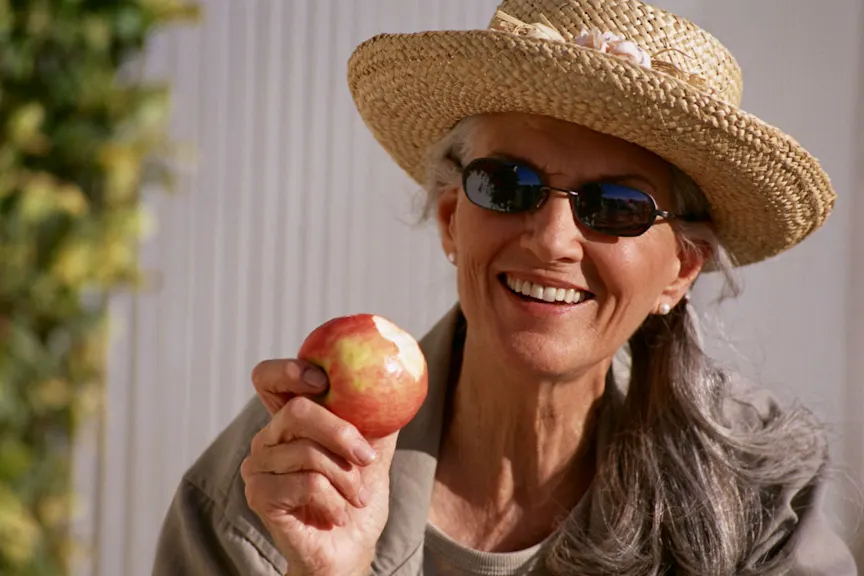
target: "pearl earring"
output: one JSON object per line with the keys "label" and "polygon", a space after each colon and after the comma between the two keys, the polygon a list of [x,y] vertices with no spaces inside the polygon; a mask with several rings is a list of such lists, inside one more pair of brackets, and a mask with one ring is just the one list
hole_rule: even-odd
{"label": "pearl earring", "polygon": [[668,315],[671,311],[671,307],[668,303],[664,303],[660,305],[659,310],[659,314],[664,315]]}
{"label": "pearl earring", "polygon": [[447,258],[450,263],[454,265],[456,264],[456,254],[451,252],[447,254]]}

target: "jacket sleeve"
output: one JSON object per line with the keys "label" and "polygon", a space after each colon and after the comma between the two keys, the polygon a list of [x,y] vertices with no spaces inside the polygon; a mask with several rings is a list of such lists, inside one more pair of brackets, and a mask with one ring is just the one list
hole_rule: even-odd
{"label": "jacket sleeve", "polygon": [[783,530],[782,524],[792,524],[791,535],[787,543],[794,560],[789,576],[857,576],[858,572],[855,561],[849,549],[837,533],[832,530],[824,510],[826,484],[820,479],[813,484],[788,496],[777,513],[777,521],[778,530]]}
{"label": "jacket sleeve", "polygon": [[179,487],[169,508],[158,539],[152,576],[278,576],[285,571],[285,565],[278,568],[261,553],[261,543],[254,542],[254,538],[242,530],[213,499],[185,478]]}
{"label": "jacket sleeve", "polygon": [[[818,471],[808,480],[795,485],[786,486],[778,491],[770,506],[771,516],[763,527],[762,535],[744,565],[749,567],[758,566],[762,558],[778,556],[791,556],[792,565],[783,576],[858,576],[856,565],[850,550],[837,533],[832,529],[825,511],[826,478],[831,466],[825,437],[819,439],[824,449],[819,455],[821,463],[813,467]],[[763,388],[757,388],[744,381],[737,381],[733,383],[733,401],[728,402],[724,411],[732,420],[756,430],[782,409],[774,394]]]}

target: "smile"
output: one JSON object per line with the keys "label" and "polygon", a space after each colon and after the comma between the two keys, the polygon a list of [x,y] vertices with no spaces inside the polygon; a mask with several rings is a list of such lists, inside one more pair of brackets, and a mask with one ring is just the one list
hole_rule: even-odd
{"label": "smile", "polygon": [[515,278],[505,274],[503,279],[506,286],[513,292],[526,298],[547,303],[570,304],[579,304],[593,297],[592,293],[582,290],[550,286],[546,286],[526,280]]}

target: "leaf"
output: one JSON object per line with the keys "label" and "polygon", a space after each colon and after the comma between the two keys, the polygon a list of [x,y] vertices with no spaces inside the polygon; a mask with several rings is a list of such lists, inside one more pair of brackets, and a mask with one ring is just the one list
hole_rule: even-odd
{"label": "leaf", "polygon": [[33,456],[29,447],[18,438],[7,436],[0,440],[0,481],[13,483],[17,481],[31,468]]}
{"label": "leaf", "polygon": [[39,526],[35,519],[29,514],[15,494],[0,484],[0,554],[14,566],[19,566],[28,562],[32,557],[39,540]]}

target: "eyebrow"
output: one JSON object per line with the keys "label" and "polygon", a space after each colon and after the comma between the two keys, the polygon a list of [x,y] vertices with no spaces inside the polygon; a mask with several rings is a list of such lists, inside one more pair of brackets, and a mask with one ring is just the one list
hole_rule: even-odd
{"label": "eyebrow", "polygon": [[[585,180],[583,186],[588,183],[604,183],[624,185],[626,183],[641,183],[647,190],[642,190],[643,192],[656,193],[656,187],[654,183],[646,177],[637,173],[621,173],[619,174],[601,174]],[[551,174],[539,168],[534,164],[526,159],[516,156],[510,154],[493,151],[485,156],[497,158],[523,165],[545,176],[566,176],[566,174]]]}

